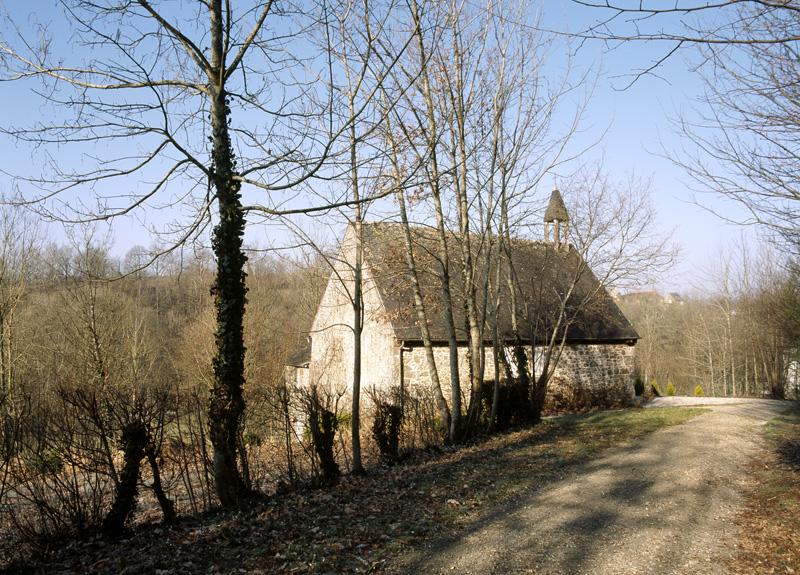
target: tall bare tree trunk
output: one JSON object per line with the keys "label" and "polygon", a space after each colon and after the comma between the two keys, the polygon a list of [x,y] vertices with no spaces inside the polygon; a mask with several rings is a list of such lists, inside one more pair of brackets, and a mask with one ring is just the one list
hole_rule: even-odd
{"label": "tall bare tree trunk", "polygon": [[430,158],[429,184],[434,202],[437,226],[437,234],[440,251],[443,312],[448,337],[451,395],[451,414],[449,436],[450,441],[458,441],[461,433],[461,394],[459,372],[458,347],[453,311],[452,294],[450,283],[450,267],[447,237],[444,222],[444,217],[441,199],[440,177],[437,152],[438,136],[435,108],[431,91],[427,59],[427,51],[423,40],[418,8],[416,0],[411,0],[412,15],[416,28],[421,69],[420,77],[422,84],[422,92],[426,107],[427,129],[426,140],[427,148]]}
{"label": "tall bare tree trunk", "polygon": [[490,318],[492,334],[493,381],[492,403],[491,408],[488,427],[489,431],[493,431],[496,427],[500,394],[500,354],[503,353],[502,344],[499,337],[498,324],[498,316],[500,305],[500,291],[502,259],[498,257],[495,273],[495,280],[493,283],[495,293],[492,299]]}
{"label": "tall bare tree trunk", "polygon": [[[500,246],[507,263],[506,281],[509,292],[509,310],[512,333],[514,340],[514,360],[517,370],[517,380],[514,385],[518,387],[520,397],[530,400],[530,387],[531,377],[520,329],[519,314],[519,306],[517,296],[517,287],[518,283],[513,259],[511,255],[511,235],[508,211],[508,198],[505,186],[500,190],[500,209],[501,213]],[[530,401],[524,401],[520,414],[524,420],[530,417]],[[531,338],[531,351],[535,351],[535,344],[534,340],[535,330],[532,329],[530,334]]]}
{"label": "tall bare tree trunk", "polygon": [[[362,209],[360,204],[358,175],[357,171],[355,125],[354,121],[351,125],[351,147],[350,151],[352,192],[355,203],[354,209],[355,215],[354,228],[355,242],[353,306],[353,332],[354,342],[352,406],[351,417],[351,445],[352,451],[351,474],[364,474],[362,462],[360,438],[360,404],[362,361],[363,299],[362,271],[363,255]],[[352,97],[350,103],[351,115],[353,112]]]}
{"label": "tall bare tree trunk", "polygon": [[7,397],[11,391],[7,381],[7,375],[8,367],[6,364],[6,352],[5,354],[6,340],[7,336],[5,326],[6,328],[5,314],[0,310],[0,398]]}
{"label": "tall bare tree trunk", "polygon": [[734,343],[731,319],[732,312],[729,308],[726,312],[728,335],[728,341],[730,360],[732,396],[737,396],[736,375],[736,366],[735,362],[736,356],[734,352]]}
{"label": "tall bare tree trunk", "polygon": [[[360,186],[358,158],[358,148],[356,100],[360,84],[351,77],[352,60],[349,51],[349,40],[344,40],[342,44],[341,60],[345,76],[349,126],[349,182],[354,212],[353,216],[354,250],[352,267],[353,277],[352,307],[353,315],[353,370],[350,429],[351,433],[351,448],[352,456],[350,470],[352,474],[359,475],[364,473],[362,458],[360,436],[360,407],[362,375],[362,338],[364,318],[363,299],[363,210]],[[364,1],[363,6],[363,20],[362,25],[367,38],[372,39],[368,2]],[[346,23],[342,21],[343,34],[347,38]]]}
{"label": "tall bare tree trunk", "polygon": [[405,258],[412,287],[415,310],[425,353],[429,376],[431,381],[431,389],[434,395],[445,436],[449,437],[451,426],[451,413],[443,394],[431,340],[427,314],[422,294],[418,276],[410,227],[407,214],[405,197],[400,176],[399,163],[396,143],[393,135],[388,115],[386,119],[388,137],[390,146],[390,157],[393,168],[399,212],[404,233],[405,253]]}
{"label": "tall bare tree trunk", "polygon": [[458,209],[459,230],[464,290],[464,305],[468,338],[468,351],[470,382],[470,395],[467,419],[464,431],[468,434],[476,431],[481,408],[481,389],[483,376],[481,332],[477,308],[475,278],[475,264],[472,251],[472,242],[469,217],[469,206],[467,182],[466,104],[464,98],[464,66],[461,43],[462,37],[458,18],[455,14],[452,18],[453,66],[451,72],[455,77],[455,83],[450,92],[455,123],[451,135],[452,140],[451,151],[455,171],[453,180]]}
{"label": "tall bare tree trunk", "polygon": [[[97,287],[90,279],[87,288],[88,305],[86,321],[91,339],[91,350],[95,373],[97,389],[104,390],[107,386],[108,372],[103,348],[101,344],[97,320],[96,307]],[[105,422],[97,410],[93,409],[90,414],[100,432],[99,436],[102,451],[115,486],[117,489],[120,481],[109,440],[111,434],[107,430]],[[95,402],[97,390],[93,391]]]}

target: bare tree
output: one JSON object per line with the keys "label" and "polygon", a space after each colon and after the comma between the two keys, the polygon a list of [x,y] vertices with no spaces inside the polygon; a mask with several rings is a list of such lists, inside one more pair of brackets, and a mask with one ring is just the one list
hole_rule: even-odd
{"label": "bare tree", "polygon": [[15,350],[14,313],[24,295],[28,282],[34,258],[38,234],[36,222],[27,214],[18,208],[3,206],[0,210],[0,271],[0,407],[5,398],[12,393],[14,378],[13,372]]}
{"label": "bare tree", "polygon": [[[451,400],[448,436],[451,441],[456,441],[461,433],[462,402],[459,372],[458,345],[453,306],[453,294],[451,288],[451,273],[450,256],[443,203],[443,170],[440,145],[444,136],[439,112],[436,107],[433,82],[437,77],[431,70],[433,54],[442,38],[440,28],[447,25],[448,20],[458,19],[458,13],[447,15],[441,9],[433,11],[430,16],[433,34],[425,35],[420,24],[422,16],[415,1],[412,5],[413,17],[417,23],[416,36],[416,61],[412,74],[419,76],[418,93],[421,113],[412,112],[414,132],[424,135],[419,147],[415,147],[415,153],[425,159],[425,184],[429,192],[434,211],[437,240],[439,244],[438,262],[440,266],[441,290],[443,304],[442,308],[448,337]],[[416,110],[415,104],[411,103],[408,110]]]}
{"label": "bare tree", "polygon": [[[171,247],[203,234],[213,221],[212,244],[218,267],[213,286],[216,311],[216,353],[213,365],[215,376],[208,408],[217,494],[222,505],[236,504],[249,491],[240,471],[238,433],[243,414],[244,352],[242,328],[246,297],[243,238],[246,213],[274,214],[328,209],[332,206],[285,205],[295,200],[282,194],[322,173],[332,148],[362,109],[341,122],[334,112],[335,93],[319,94],[317,79],[326,78],[322,85],[335,86],[339,67],[329,50],[309,55],[310,34],[323,31],[334,18],[327,2],[296,7],[267,0],[233,4],[216,0],[201,4],[187,3],[171,9],[157,7],[147,0],[94,2],[75,0],[60,5],[72,36],[52,39],[43,28],[44,41],[34,42],[36,28],[19,28],[26,18],[8,18],[1,48],[5,79],[23,83],[43,82],[48,89],[34,92],[54,115],[54,121],[29,127],[4,126],[3,132],[22,143],[49,149],[64,144],[83,156],[87,168],[67,166],[56,158],[43,176],[18,177],[19,201],[33,206],[46,217],[70,222],[128,217],[154,207],[183,207],[188,218],[167,227]],[[252,194],[253,204],[244,204],[243,193]],[[105,144],[103,156],[95,155],[98,144]],[[116,189],[133,190],[120,196]]]}
{"label": "bare tree", "polygon": [[[406,228],[418,222],[429,225],[438,245],[429,258],[440,283],[442,306],[437,305],[447,336],[450,381],[449,440],[456,441],[478,431],[485,360],[486,323],[490,316],[490,275],[498,269],[500,220],[501,196],[505,193],[507,209],[514,210],[527,203],[537,184],[550,169],[567,159],[564,150],[576,123],[557,134],[550,121],[563,103],[563,96],[584,86],[584,78],[573,78],[569,68],[561,70],[555,82],[545,80],[549,35],[535,32],[532,13],[524,3],[492,3],[492,10],[452,1],[424,11],[416,10],[414,16],[420,23],[415,44],[395,70],[398,85],[416,77],[414,85],[395,106],[387,107],[393,129],[387,138],[394,155],[392,172],[417,185],[397,196]],[[407,234],[407,260],[412,286],[419,257],[414,252],[415,232]],[[420,325],[429,314],[421,297],[416,305]],[[459,370],[459,348],[466,352],[467,371]],[[426,233],[425,247],[418,246],[417,252],[431,252]],[[429,362],[429,372],[433,374],[436,367]],[[497,16],[497,9],[510,17]],[[581,108],[573,116],[577,123]],[[516,233],[519,220],[512,221]]]}
{"label": "bare tree", "polygon": [[[374,27],[381,29],[389,24],[385,19],[374,22],[368,2],[364,1],[360,6],[353,3],[348,10],[357,12],[359,25],[351,31],[352,23],[345,19],[340,20],[337,28],[342,40],[339,52],[345,79],[346,116],[349,120],[347,155],[348,175],[348,185],[353,203],[352,223],[354,236],[352,271],[353,278],[351,300],[353,312],[353,371],[351,409],[351,446],[352,454],[351,473],[364,474],[361,451],[362,337],[364,323],[363,238],[363,222],[367,204],[362,204],[363,196],[370,196],[364,172],[371,162],[364,158],[364,150],[368,144],[365,136],[374,131],[374,123],[365,119],[361,126],[356,125],[356,111],[369,88],[365,80],[381,80],[373,77],[364,78],[351,64],[356,62],[363,68],[370,65],[371,39]],[[385,75],[373,69],[373,75]],[[371,109],[377,99],[368,103]]]}
{"label": "bare tree", "polygon": [[23,396],[15,391],[15,370],[18,364],[20,354],[16,348],[18,341],[15,314],[29,286],[36,253],[37,225],[21,210],[6,206],[0,209],[0,286],[0,501],[4,501],[10,472],[17,451],[22,421],[25,416],[26,408]]}
{"label": "bare tree", "polygon": [[681,49],[690,46],[699,47],[701,58],[699,68],[706,86],[698,119],[679,119],[678,128],[690,144],[682,150],[671,150],[666,153],[693,178],[699,191],[712,193],[743,207],[746,216],[734,218],[721,208],[714,211],[722,218],[742,224],[757,224],[781,240],[789,256],[795,258],[800,254],[800,191],[797,168],[798,112],[796,83],[800,71],[796,44],[800,34],[800,5],[793,1],[739,0],[728,2],[681,0],[667,6],[655,1],[632,4],[612,1],[572,0],[578,4],[593,8],[601,17],[579,36],[613,42],[624,41],[658,42],[666,46],[660,56],[634,75],[634,79],[657,71],[663,62]]}
{"label": "bare tree", "polygon": [[444,396],[435,359],[425,303],[422,292],[407,209],[403,175],[404,170],[401,164],[401,154],[398,148],[397,138],[394,133],[390,114],[387,106],[386,131],[392,168],[391,177],[391,183],[396,191],[399,217],[403,230],[403,236],[405,260],[414,300],[414,307],[423,345],[425,352],[427,369],[431,382],[431,389],[436,402],[439,415],[447,438],[451,437],[451,411]]}

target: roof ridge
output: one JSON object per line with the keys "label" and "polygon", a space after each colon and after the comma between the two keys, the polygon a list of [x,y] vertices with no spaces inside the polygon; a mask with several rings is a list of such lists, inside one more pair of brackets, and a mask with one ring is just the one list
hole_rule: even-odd
{"label": "roof ridge", "polygon": [[[401,222],[381,221],[362,221],[362,226],[367,227],[394,227],[399,228],[405,225]],[[532,238],[517,235],[514,235],[509,238],[513,241],[517,241],[548,246],[552,243],[542,239]],[[412,230],[421,230],[433,232],[436,232],[436,227],[423,224],[409,224],[409,228]],[[457,232],[446,230],[447,233],[453,235],[457,235]],[[470,232],[472,235],[477,236],[482,235],[475,232]]]}

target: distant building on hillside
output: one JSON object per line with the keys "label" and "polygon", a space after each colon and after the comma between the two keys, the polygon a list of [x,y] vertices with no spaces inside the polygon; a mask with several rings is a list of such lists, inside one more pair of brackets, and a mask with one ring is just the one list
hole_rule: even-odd
{"label": "distant building on hillside", "polygon": [[683,297],[679,294],[674,292],[669,292],[664,298],[664,303],[671,305],[684,305],[685,301]]}
{"label": "distant building on hillside", "polygon": [[619,295],[616,299],[620,301],[625,301],[643,304],[658,305],[684,305],[686,300],[683,296],[675,292],[670,292],[662,296],[660,292],[653,290],[648,291],[632,292]]}
{"label": "distant building on hillside", "polygon": [[308,386],[309,382],[309,370],[311,354],[311,338],[307,337],[300,346],[286,361],[286,373],[289,384],[302,387]]}
{"label": "distant building on hillside", "polygon": [[[790,359],[786,362],[785,379],[785,397],[788,399],[796,399],[800,400],[800,360],[796,359]],[[794,350],[794,356],[797,357],[797,350]]]}

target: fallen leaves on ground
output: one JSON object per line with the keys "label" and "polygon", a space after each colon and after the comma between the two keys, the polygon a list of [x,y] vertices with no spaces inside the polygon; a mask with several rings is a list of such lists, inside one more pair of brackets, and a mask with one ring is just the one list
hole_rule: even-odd
{"label": "fallen leaves on ground", "polygon": [[329,489],[302,490],[270,498],[254,499],[247,508],[232,512],[218,512],[182,519],[170,528],[158,525],[140,526],[127,538],[111,541],[98,538],[85,541],[75,541],[40,556],[37,561],[23,566],[26,572],[57,573],[174,574],[197,573],[300,574],[323,573],[370,573],[383,572],[392,559],[433,534],[438,536],[477,522],[488,505],[528,490],[538,489],[568,472],[570,468],[595,456],[598,450],[628,441],[658,428],[684,421],[705,410],[679,408],[649,411],[635,410],[566,417],[482,440],[468,446],[417,454],[402,466],[374,469],[365,477],[344,476],[339,485]]}
{"label": "fallen leaves on ground", "polygon": [[737,519],[740,530],[737,553],[730,566],[734,572],[748,575],[800,573],[800,413],[770,422],[766,433],[772,449],[752,465],[750,471],[756,486],[752,491],[747,506]]}

